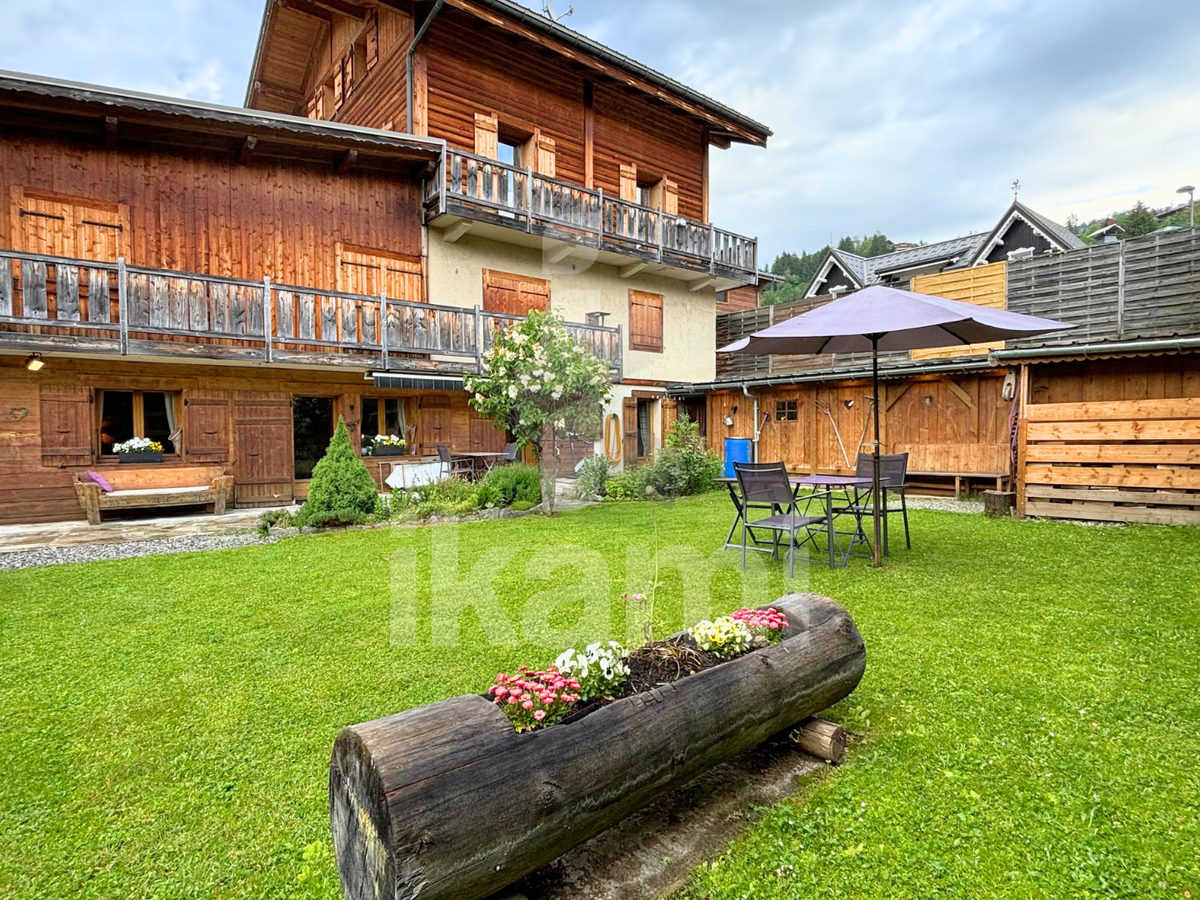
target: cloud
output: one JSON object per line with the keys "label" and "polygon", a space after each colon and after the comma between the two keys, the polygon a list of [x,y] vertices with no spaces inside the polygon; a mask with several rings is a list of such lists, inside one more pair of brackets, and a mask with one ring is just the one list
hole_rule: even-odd
{"label": "cloud", "polygon": [[[769,125],[775,132],[767,150],[739,146],[712,153],[712,216],[719,226],[760,237],[763,262],[784,250],[815,249],[842,235],[883,231],[896,240],[937,240],[990,228],[1011,199],[1009,184],[1019,178],[1022,199],[1053,218],[1100,216],[1142,199],[1153,205],[1173,204],[1178,184],[1200,181],[1200,122],[1192,88],[1200,78],[1200,5],[1192,0],[849,0],[571,0],[576,9],[567,24]],[[8,0],[0,67],[237,105],[243,96],[263,8],[250,0],[112,0],[101,14],[87,0]]]}

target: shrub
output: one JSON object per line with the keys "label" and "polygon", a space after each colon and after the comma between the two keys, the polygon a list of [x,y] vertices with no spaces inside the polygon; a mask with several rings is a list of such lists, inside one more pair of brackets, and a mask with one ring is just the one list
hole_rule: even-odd
{"label": "shrub", "polygon": [[479,493],[476,485],[458,476],[450,476],[432,484],[410,491],[409,503],[416,518],[424,518],[436,514],[455,516],[465,515],[479,508]]}
{"label": "shrub", "polygon": [[296,517],[286,508],[269,509],[260,515],[258,522],[258,533],[264,536],[268,536],[270,527],[278,527],[285,528],[295,525]]}
{"label": "shrub", "polygon": [[610,475],[607,480],[605,494],[608,499],[617,500],[646,500],[645,492],[652,466],[648,465],[632,467]]}
{"label": "shrub", "polygon": [[518,503],[527,504],[525,508],[531,508],[541,502],[541,486],[537,467],[528,465],[496,466],[488,471],[478,484],[478,504],[484,507],[508,507]]}
{"label": "shrub", "polygon": [[610,473],[610,464],[605,456],[593,456],[583,460],[578,471],[574,487],[575,495],[580,499],[590,499],[595,496],[603,497],[606,492],[606,488]]}
{"label": "shrub", "polygon": [[679,497],[709,492],[714,488],[721,471],[721,462],[719,457],[708,451],[703,438],[699,434],[697,424],[690,421],[686,415],[680,415],[674,429],[666,436],[664,446],[655,459],[647,475],[647,483],[664,497]]}
{"label": "shrub", "polygon": [[325,455],[315,466],[309,488],[309,495],[297,517],[297,524],[304,526],[324,526],[360,524],[375,512],[378,493],[375,481],[363,463],[355,453],[343,419],[339,416],[338,423]]}

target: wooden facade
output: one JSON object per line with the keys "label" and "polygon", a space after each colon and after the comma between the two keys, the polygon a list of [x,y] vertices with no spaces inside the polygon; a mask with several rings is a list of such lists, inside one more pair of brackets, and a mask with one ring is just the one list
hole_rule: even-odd
{"label": "wooden facade", "polygon": [[[34,520],[64,520],[84,518],[73,484],[74,476],[88,470],[130,472],[131,466],[101,452],[100,394],[105,391],[162,391],[179,398],[181,446],[150,468],[157,471],[201,465],[220,467],[235,479],[235,502],[239,507],[284,505],[307,495],[307,480],[295,478],[293,402],[298,398],[328,398],[333,418],[343,416],[358,448],[364,404],[386,398],[404,403],[406,421],[412,424],[410,456],[433,456],[439,443],[446,443],[456,451],[503,450],[505,434],[470,410],[464,392],[382,390],[368,386],[360,373],[202,365],[164,364],[148,369],[142,362],[56,358],[39,373],[27,372],[20,357],[0,356],[0,524]],[[383,459],[383,466],[369,456],[363,459],[380,482],[396,458]]]}

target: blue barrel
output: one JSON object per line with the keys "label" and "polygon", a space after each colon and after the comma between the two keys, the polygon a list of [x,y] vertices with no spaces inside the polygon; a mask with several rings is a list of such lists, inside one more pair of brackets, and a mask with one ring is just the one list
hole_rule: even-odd
{"label": "blue barrel", "polygon": [[753,461],[752,457],[753,443],[750,438],[737,438],[729,437],[724,439],[724,455],[725,459],[724,472],[724,477],[735,478],[733,463],[747,463]]}

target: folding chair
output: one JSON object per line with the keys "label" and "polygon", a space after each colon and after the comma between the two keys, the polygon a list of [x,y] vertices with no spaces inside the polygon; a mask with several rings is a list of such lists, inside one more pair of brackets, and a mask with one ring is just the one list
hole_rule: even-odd
{"label": "folding chair", "polygon": [[[888,519],[891,514],[898,513],[902,515],[907,549],[911,549],[911,542],[906,501],[906,478],[909,453],[905,452],[900,454],[880,454],[880,483],[882,496],[883,538],[882,542],[884,555],[888,555]],[[856,463],[856,477],[873,478],[873,460],[871,454],[859,454]],[[870,504],[860,504],[856,511],[865,514],[871,514]],[[899,506],[893,506],[891,498],[895,494],[899,499]]]}
{"label": "folding chair", "polygon": [[515,463],[518,459],[518,446],[516,442],[511,442],[506,444],[503,456],[499,458],[497,463],[507,465]]}
{"label": "folding chair", "polygon": [[[789,579],[794,578],[794,557],[796,548],[815,538],[813,525],[823,526],[816,531],[829,529],[828,516],[810,516],[798,511],[799,500],[795,496],[783,461],[775,463],[734,463],[734,469],[742,497],[742,518],[741,565],[744,570],[747,550],[767,552],[767,548],[747,545],[747,531],[755,529],[770,531],[775,535],[770,552],[777,559],[780,534],[787,533],[789,541]],[[764,509],[772,514],[758,519],[750,519],[753,509]],[[797,545],[796,536],[802,530],[806,538]],[[809,502],[822,494],[808,494],[804,499]]]}
{"label": "folding chair", "polygon": [[438,444],[436,447],[439,458],[445,467],[447,475],[463,475],[469,477],[474,477],[474,464],[469,460],[453,457],[448,446],[444,444]]}

